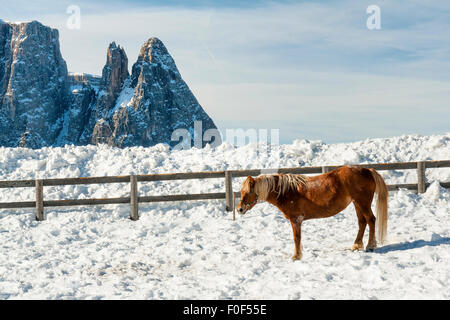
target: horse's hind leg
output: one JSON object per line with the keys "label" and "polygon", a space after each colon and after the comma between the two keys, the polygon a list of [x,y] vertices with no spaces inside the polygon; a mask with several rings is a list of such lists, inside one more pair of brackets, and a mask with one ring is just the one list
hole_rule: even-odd
{"label": "horse's hind leg", "polygon": [[370,207],[370,205],[367,210],[368,214],[366,215],[365,216],[366,220],[369,225],[369,239],[368,244],[366,248],[367,251],[373,251],[377,246],[377,244],[375,234],[375,225],[376,219]]}
{"label": "horse's hind leg", "polygon": [[369,239],[368,244],[366,248],[367,251],[373,251],[377,246],[375,234],[375,223],[376,219],[372,212],[370,204],[362,204],[354,201],[355,209],[358,216],[358,221],[360,229],[354,246],[358,243],[361,247],[360,246],[361,250],[363,246],[362,239],[364,232],[365,226],[361,232],[362,223],[361,215],[369,226]]}
{"label": "horse's hind leg", "polygon": [[352,247],[352,251],[358,250],[362,250],[364,248],[363,241],[363,237],[366,227],[367,223],[365,218],[358,206],[355,203],[355,210],[357,214],[359,230],[356,238],[354,243]]}

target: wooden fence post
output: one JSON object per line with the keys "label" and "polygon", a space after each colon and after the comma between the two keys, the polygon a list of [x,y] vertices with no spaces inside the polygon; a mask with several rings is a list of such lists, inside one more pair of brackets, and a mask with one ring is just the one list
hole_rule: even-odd
{"label": "wooden fence post", "polygon": [[43,180],[39,179],[35,179],[36,197],[36,219],[37,221],[41,221],[45,220],[44,214],[43,197]]}
{"label": "wooden fence post", "polygon": [[235,202],[235,195],[233,191],[233,209],[232,216],[232,220],[235,221],[235,213],[236,209],[235,207],[236,203]]}
{"label": "wooden fence post", "polygon": [[426,189],[426,185],[425,166],[425,162],[423,161],[419,161],[421,162],[417,162],[417,166],[418,184],[418,190],[417,190],[419,194],[421,193],[425,193]]}
{"label": "wooden fence post", "polygon": [[234,207],[233,195],[232,180],[232,175],[230,171],[225,171],[225,179],[226,207],[226,211],[233,211]]}
{"label": "wooden fence post", "polygon": [[137,180],[137,176],[131,174],[130,179],[130,219],[134,221],[138,220],[139,218],[138,205],[138,193]]}

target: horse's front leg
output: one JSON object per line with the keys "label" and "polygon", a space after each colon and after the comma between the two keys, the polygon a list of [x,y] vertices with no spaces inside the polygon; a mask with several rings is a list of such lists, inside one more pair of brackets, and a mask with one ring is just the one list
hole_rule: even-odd
{"label": "horse's front leg", "polygon": [[301,235],[301,225],[304,218],[303,216],[297,216],[299,217],[291,218],[290,220],[293,231],[295,250],[293,257],[292,255],[292,260],[300,260],[302,257]]}

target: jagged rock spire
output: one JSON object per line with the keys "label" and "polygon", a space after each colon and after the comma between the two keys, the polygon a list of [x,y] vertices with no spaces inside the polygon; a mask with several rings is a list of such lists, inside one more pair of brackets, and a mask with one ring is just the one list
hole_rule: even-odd
{"label": "jagged rock spire", "polygon": [[125,80],[129,76],[128,67],[128,60],[125,51],[122,47],[118,46],[113,42],[109,44],[107,51],[107,60],[102,72],[102,78],[101,83],[102,89],[107,90],[109,95],[110,94],[116,98],[118,93],[119,93]]}

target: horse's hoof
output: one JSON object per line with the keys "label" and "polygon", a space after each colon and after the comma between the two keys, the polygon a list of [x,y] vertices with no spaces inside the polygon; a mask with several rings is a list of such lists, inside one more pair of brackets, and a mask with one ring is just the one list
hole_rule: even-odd
{"label": "horse's hoof", "polygon": [[293,255],[292,257],[292,261],[301,260],[302,256],[303,255]]}
{"label": "horse's hoof", "polygon": [[366,248],[366,252],[374,252],[374,250],[376,247],[376,245],[368,245]]}
{"label": "horse's hoof", "polygon": [[362,243],[360,244],[355,243],[355,245],[354,243],[351,249],[352,251],[356,251],[363,250],[363,248],[364,248]]}

